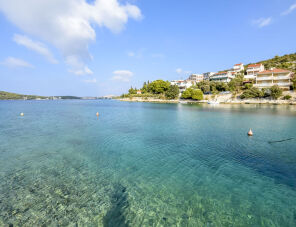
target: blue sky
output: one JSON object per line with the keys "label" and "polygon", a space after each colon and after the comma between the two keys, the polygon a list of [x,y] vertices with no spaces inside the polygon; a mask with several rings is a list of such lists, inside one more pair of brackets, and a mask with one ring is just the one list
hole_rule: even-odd
{"label": "blue sky", "polygon": [[229,0],[222,1],[218,0],[202,1],[194,0],[135,0],[131,1],[105,0],[88,1],[80,0],[64,0],[62,4],[57,0],[29,0],[25,1],[17,0],[0,0],[0,90],[27,94],[97,96],[112,94],[120,94],[127,91],[130,86],[140,87],[144,81],[159,79],[169,80],[186,78],[190,72],[197,73],[227,69],[240,62],[247,63],[254,62],[270,58],[276,55],[281,55],[296,52],[295,38],[296,34],[296,0],[251,0],[247,1]]}

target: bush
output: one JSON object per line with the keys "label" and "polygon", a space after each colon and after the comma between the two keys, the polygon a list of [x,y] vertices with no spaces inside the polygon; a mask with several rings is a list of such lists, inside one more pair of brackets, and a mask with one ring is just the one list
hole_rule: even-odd
{"label": "bush", "polygon": [[166,91],[165,95],[167,99],[176,99],[178,97],[179,93],[179,89],[177,85],[173,85],[175,86],[170,86],[168,90]]}
{"label": "bush", "polygon": [[203,98],[203,92],[199,89],[193,89],[191,93],[191,98],[195,100],[202,100]]}
{"label": "bush", "polygon": [[283,100],[289,100],[293,97],[290,95],[285,95],[283,98]]}
{"label": "bush", "polygon": [[282,89],[277,85],[275,85],[271,87],[270,90],[270,94],[273,99],[278,99],[282,94]]}
{"label": "bush", "polygon": [[263,96],[263,92],[259,90],[259,89],[255,87],[251,87],[251,88],[244,91],[240,97],[241,99],[254,98],[259,98]]}
{"label": "bush", "polygon": [[201,100],[203,99],[203,94],[202,90],[199,89],[195,89],[189,88],[187,89],[183,92],[181,97],[184,99],[188,99]]}
{"label": "bush", "polygon": [[188,88],[183,92],[181,97],[184,99],[187,99],[191,98],[191,93],[193,89],[189,88]]}
{"label": "bush", "polygon": [[244,85],[244,89],[249,89],[254,86],[253,85],[252,83],[247,83]]}

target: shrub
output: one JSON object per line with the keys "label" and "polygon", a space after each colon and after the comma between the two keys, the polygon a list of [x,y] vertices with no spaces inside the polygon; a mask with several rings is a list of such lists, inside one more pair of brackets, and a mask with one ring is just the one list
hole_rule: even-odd
{"label": "shrub", "polygon": [[293,97],[290,95],[285,95],[283,98],[283,100],[289,100]]}
{"label": "shrub", "polygon": [[275,85],[271,87],[270,90],[270,94],[273,99],[278,99],[282,94],[282,89],[277,85]]}
{"label": "shrub", "polygon": [[193,89],[191,93],[191,98],[195,100],[202,100],[203,98],[203,92],[199,89]]}
{"label": "shrub", "polygon": [[254,98],[259,98],[263,96],[262,90],[261,92],[258,88],[254,87],[251,87],[251,88],[244,91],[240,97],[241,99]]}
{"label": "shrub", "polygon": [[192,97],[191,95],[192,89],[190,88],[188,88],[183,92],[181,97],[184,99],[188,99]]}

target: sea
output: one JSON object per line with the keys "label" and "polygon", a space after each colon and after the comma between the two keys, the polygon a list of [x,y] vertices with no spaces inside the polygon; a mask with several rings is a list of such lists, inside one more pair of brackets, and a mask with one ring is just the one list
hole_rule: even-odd
{"label": "sea", "polygon": [[[296,226],[296,106],[288,105],[250,105],[167,104],[122,102],[115,100],[22,100],[18,101],[0,101],[0,226],[101,226],[105,227],[142,226],[231,226],[235,227],[242,226]],[[250,128],[255,134],[251,137],[247,135]]]}

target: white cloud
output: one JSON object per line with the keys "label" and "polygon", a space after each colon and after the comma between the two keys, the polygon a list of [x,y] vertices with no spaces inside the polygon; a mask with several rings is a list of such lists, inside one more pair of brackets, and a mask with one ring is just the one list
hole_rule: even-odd
{"label": "white cloud", "polygon": [[126,70],[118,70],[113,72],[114,76],[113,75],[112,80],[124,82],[129,82],[133,75],[133,72]]}
{"label": "white cloud", "polygon": [[[69,66],[71,71],[82,73],[88,73],[85,69],[87,61],[91,60],[91,56],[88,50],[89,43],[95,41],[96,37],[94,26],[104,27],[114,32],[119,32],[123,29],[129,18],[140,20],[142,17],[140,9],[134,5],[128,4],[120,4],[118,0],[95,0],[90,4],[83,0],[25,0],[0,0],[0,10],[5,14],[8,19],[27,34],[32,35],[52,44],[59,49],[65,58],[66,62]],[[76,69],[79,64],[80,68]],[[68,59],[76,59],[74,61]],[[72,62],[75,62],[73,67]]]}
{"label": "white cloud", "polygon": [[281,14],[283,15],[287,15],[291,13],[295,10],[296,10],[296,3],[292,5],[289,7],[290,8]]}
{"label": "white cloud", "polygon": [[85,80],[82,82],[89,83],[97,83],[97,82],[96,78],[93,79]]}
{"label": "white cloud", "polygon": [[24,35],[15,34],[13,38],[13,39],[17,44],[22,45],[31,50],[35,51],[40,54],[47,58],[51,63],[56,64],[57,62],[57,61],[53,56],[53,55],[47,47],[42,43],[31,40],[31,39]]}
{"label": "white cloud", "polygon": [[252,21],[254,22],[252,23],[260,28],[270,25],[271,21],[272,23],[272,18],[270,17],[268,18],[260,18],[256,20]]}
{"label": "white cloud", "polygon": [[177,68],[176,71],[177,74],[182,74],[183,70],[181,68]]}
{"label": "white cloud", "polygon": [[12,57],[10,57],[6,58],[2,63],[1,61],[1,64],[6,66],[9,67],[21,67],[34,68],[34,66],[27,62],[21,59],[16,58]]}

